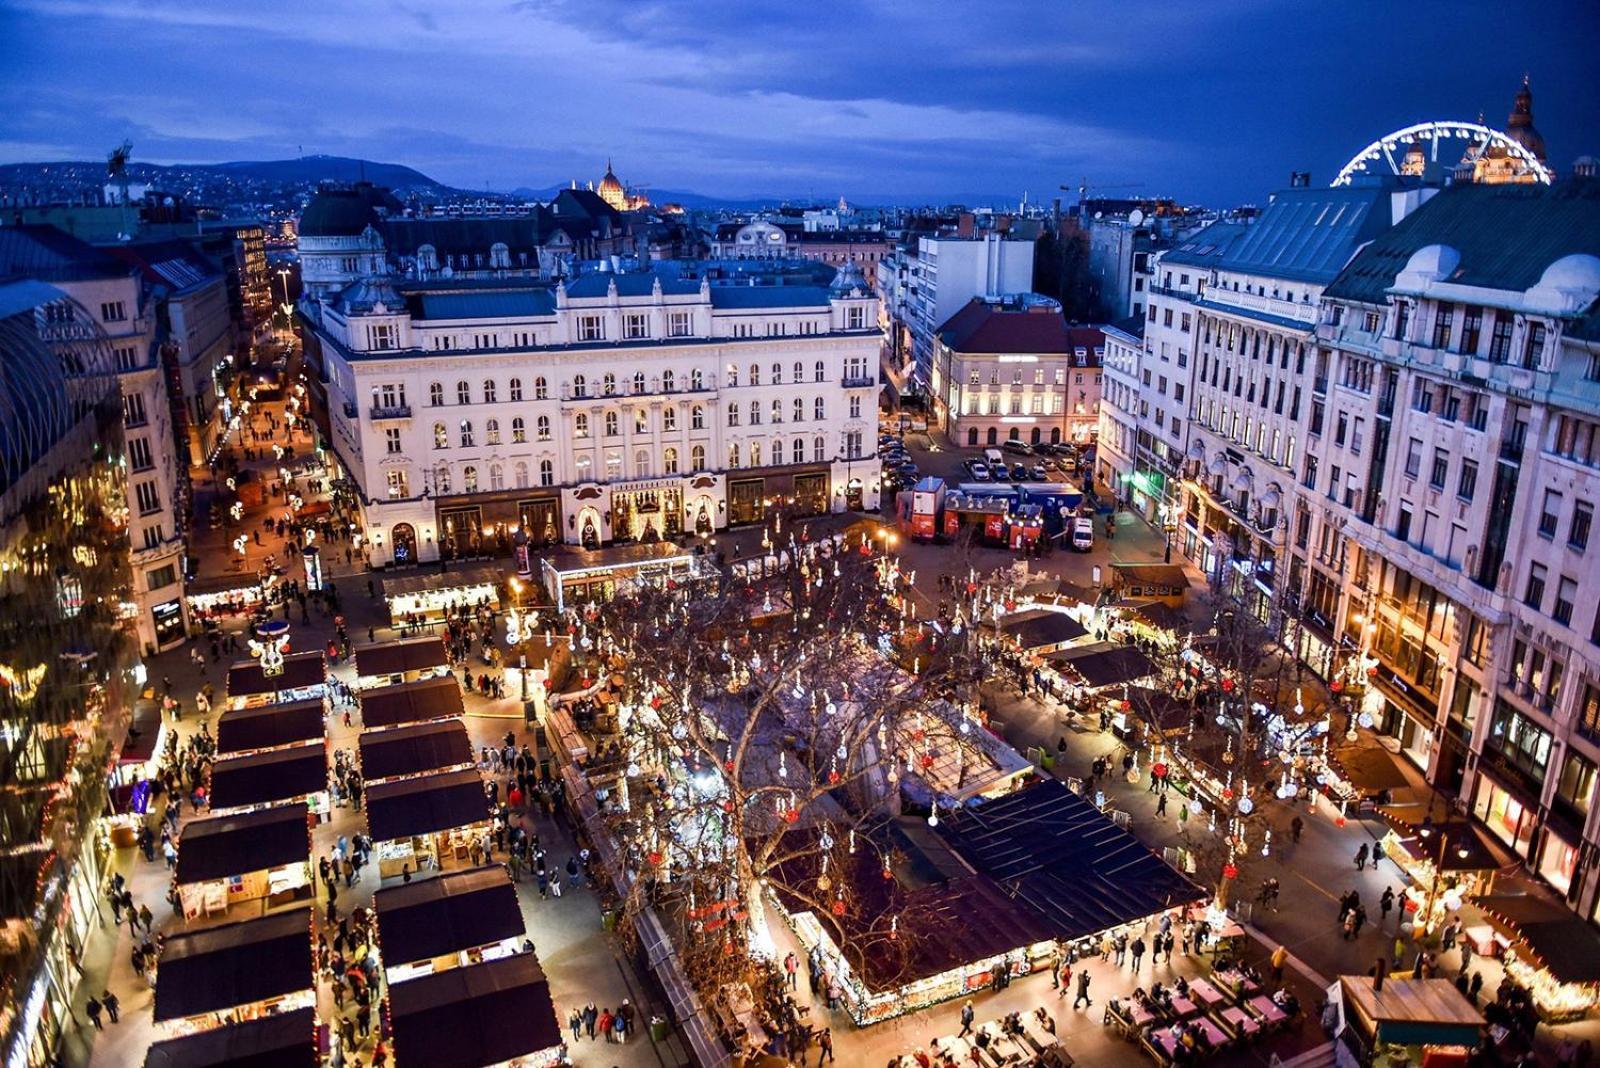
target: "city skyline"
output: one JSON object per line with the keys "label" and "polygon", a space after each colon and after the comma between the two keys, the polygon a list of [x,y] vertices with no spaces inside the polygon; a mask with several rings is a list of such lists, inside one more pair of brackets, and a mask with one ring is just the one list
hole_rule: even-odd
{"label": "city skyline", "polygon": [[[888,8],[753,12],[731,5],[696,5],[694,18],[676,18],[674,6],[467,3],[448,13],[360,2],[331,10],[213,8],[174,0],[131,8],[95,0],[46,5],[26,1],[0,4],[9,44],[1,84],[25,104],[0,121],[0,162],[96,159],[128,137],[140,162],[195,163],[327,153],[407,164],[448,185],[503,190],[595,179],[608,156],[626,181],[717,197],[788,196],[1049,201],[1086,179],[1113,195],[1167,196],[1221,206],[1257,201],[1302,169],[1320,185],[1370,139],[1418,120],[1477,117],[1500,128],[1524,73],[1532,75],[1536,117],[1556,171],[1566,174],[1600,125],[1600,99],[1585,88],[1586,21],[1577,4],[1558,3],[1506,14],[1487,5],[1416,5],[1397,11],[1356,4],[1303,19],[1289,3],[1243,2],[1175,12],[1094,5],[1067,13],[1016,6],[953,9],[913,21]],[[1006,27],[1019,42],[1003,41],[974,28]],[[1393,46],[1375,42],[1369,28],[1379,20]]]}

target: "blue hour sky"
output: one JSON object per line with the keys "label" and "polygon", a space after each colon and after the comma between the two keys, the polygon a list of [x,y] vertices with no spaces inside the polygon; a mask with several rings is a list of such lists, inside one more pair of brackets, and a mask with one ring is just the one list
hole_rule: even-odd
{"label": "blue hour sky", "polygon": [[0,160],[99,159],[126,136],[145,162],[207,162],[330,153],[408,164],[452,185],[506,189],[598,178],[608,155],[625,181],[712,195],[848,196],[937,201],[965,197],[1048,200],[1062,183],[1142,184],[1110,194],[1165,194],[1218,206],[1259,200],[1298,169],[1325,183],[1356,150],[1386,131],[1428,118],[1486,118],[1501,127],[1524,70],[1532,74],[1537,124],[1560,171],[1582,153],[1600,153],[1600,99],[1593,58],[1600,53],[1600,11],[1591,0],[1404,2],[1281,0],[983,0],[809,0],[36,0],[0,0]]}

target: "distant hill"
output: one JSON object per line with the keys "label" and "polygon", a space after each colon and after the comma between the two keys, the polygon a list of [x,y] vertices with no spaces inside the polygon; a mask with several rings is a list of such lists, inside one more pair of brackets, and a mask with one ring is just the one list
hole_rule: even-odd
{"label": "distant hill", "polygon": [[448,188],[413,168],[404,165],[325,155],[313,155],[295,159],[268,161],[240,161],[206,165],[190,165],[183,169],[206,169],[246,176],[265,181],[292,182],[313,182],[328,181],[351,182],[364,179],[378,185],[394,188],[405,187]]}

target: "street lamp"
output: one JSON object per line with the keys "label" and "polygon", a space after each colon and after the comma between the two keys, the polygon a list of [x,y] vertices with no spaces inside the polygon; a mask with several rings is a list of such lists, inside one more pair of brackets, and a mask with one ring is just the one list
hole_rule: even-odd
{"label": "street lamp", "polygon": [[[1424,931],[1431,925],[1444,861],[1448,851],[1450,835],[1446,829],[1439,832],[1439,848],[1435,860],[1433,874],[1423,913]],[[1419,836],[1426,840],[1430,839],[1434,829],[1426,820],[1418,830]],[[1458,846],[1456,853],[1459,858],[1464,860],[1470,852],[1463,846]]]}

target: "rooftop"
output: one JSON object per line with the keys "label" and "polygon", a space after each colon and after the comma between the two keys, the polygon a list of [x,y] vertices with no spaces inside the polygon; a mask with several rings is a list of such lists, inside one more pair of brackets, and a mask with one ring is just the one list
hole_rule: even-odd
{"label": "rooftop", "polygon": [[938,330],[940,340],[952,350],[960,353],[991,354],[1014,353],[1067,355],[1080,348],[1094,349],[1104,345],[1103,333],[1097,328],[1069,325],[1058,308],[1043,304],[1029,307],[1003,305],[975,297]]}
{"label": "rooftop", "polygon": [[0,277],[12,275],[49,282],[66,282],[125,277],[133,273],[131,267],[107,251],[89,244],[55,227],[46,225],[0,226]]}
{"label": "rooftop", "polygon": [[1361,246],[1389,226],[1389,189],[1379,186],[1352,186],[1335,188],[1293,188],[1278,192],[1255,223],[1244,230],[1215,263],[1218,269],[1312,283],[1331,283]]}

